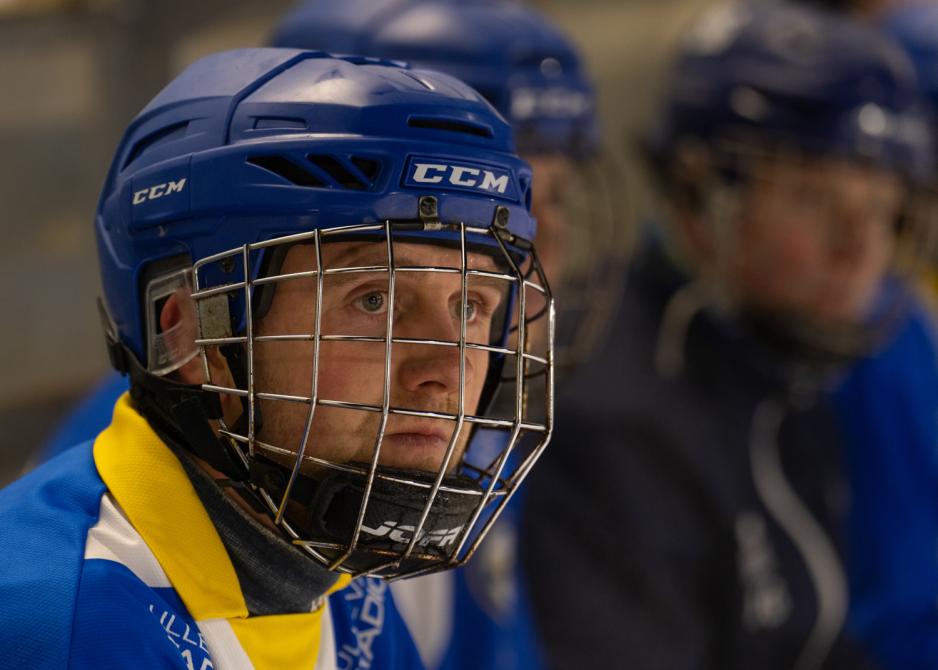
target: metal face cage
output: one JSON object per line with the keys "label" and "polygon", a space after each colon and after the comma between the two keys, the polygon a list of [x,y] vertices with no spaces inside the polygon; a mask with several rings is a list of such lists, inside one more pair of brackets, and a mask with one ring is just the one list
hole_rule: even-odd
{"label": "metal face cage", "polygon": [[[395,578],[455,567],[467,561],[549,441],[553,420],[553,299],[534,250],[495,221],[490,228],[435,222],[390,222],[317,229],[249,244],[199,260],[192,268],[205,391],[219,394],[226,409],[216,431],[250,471],[249,489],[270,521],[294,544],[330,570]],[[528,335],[533,321],[544,319],[548,337],[539,343]]]}
{"label": "metal face cage", "polygon": [[[564,232],[553,244],[562,248],[563,259],[559,271],[547,266],[558,301],[557,330],[555,340],[557,369],[561,379],[575,367],[588,361],[606,338],[613,314],[618,307],[626,281],[626,272],[635,243],[637,216],[633,210],[635,199],[628,191],[634,180],[620,160],[610,152],[598,151],[588,157],[572,161],[566,183],[554,198],[560,225],[553,226]],[[544,240],[555,232],[539,211],[533,211],[539,219],[538,242],[542,260],[547,263],[544,253]]]}

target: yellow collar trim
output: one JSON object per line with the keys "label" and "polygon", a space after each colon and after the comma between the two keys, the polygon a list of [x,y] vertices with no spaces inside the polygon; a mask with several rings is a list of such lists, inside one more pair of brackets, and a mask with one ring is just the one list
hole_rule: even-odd
{"label": "yellow collar trim", "polygon": [[155,556],[190,613],[196,620],[247,617],[247,609],[236,574],[222,542],[178,459],[160,439],[132,405],[126,392],[116,404],[111,425],[96,439],[93,452],[97,468],[104,483]]}
{"label": "yellow collar trim", "polygon": [[231,620],[230,624],[235,635],[256,670],[307,670],[315,664],[321,645],[323,609],[309,613],[274,615]]}
{"label": "yellow collar trim", "polygon": [[346,588],[351,582],[352,580],[351,576],[347,574],[341,574],[336,582],[327,590],[326,594],[327,596]]}

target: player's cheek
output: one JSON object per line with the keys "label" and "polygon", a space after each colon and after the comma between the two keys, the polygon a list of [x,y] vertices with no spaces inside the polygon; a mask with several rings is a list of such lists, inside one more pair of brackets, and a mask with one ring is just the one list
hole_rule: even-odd
{"label": "player's cheek", "polygon": [[339,401],[372,404],[380,404],[382,399],[385,361],[385,343],[368,342],[326,341],[320,344],[317,390],[320,398]]}
{"label": "player's cheek", "polygon": [[488,370],[489,352],[470,350],[466,354],[466,378],[465,401],[468,412],[477,413],[480,408],[478,407],[479,401]]}

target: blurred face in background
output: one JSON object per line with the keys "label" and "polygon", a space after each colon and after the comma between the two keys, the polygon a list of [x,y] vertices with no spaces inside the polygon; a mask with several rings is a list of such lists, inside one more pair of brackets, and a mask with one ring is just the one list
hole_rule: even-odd
{"label": "blurred face in background", "polygon": [[[524,155],[525,160],[531,165],[533,174],[532,191],[532,214],[537,219],[538,225],[535,243],[539,259],[546,275],[556,290],[562,281],[567,265],[567,255],[571,232],[568,217],[568,200],[574,177],[574,163],[564,155],[555,153]],[[529,336],[533,341],[533,346],[541,348],[547,341],[547,319],[540,319],[532,323]],[[539,303],[530,307],[536,312],[543,308]],[[535,302],[540,300],[540,295],[532,295]]]}
{"label": "blurred face in background", "polygon": [[565,249],[569,241],[570,222],[566,220],[567,200],[574,176],[574,163],[564,155],[555,153],[546,153],[524,156],[531,166],[533,173],[532,196],[532,212],[538,223],[538,230],[535,242],[539,258],[547,276],[557,282],[562,277],[565,267]]}
{"label": "blurred face in background", "polygon": [[857,322],[867,314],[893,258],[896,227],[905,190],[896,174],[845,160],[818,158],[793,159],[756,159],[739,204],[738,245],[730,271],[730,279],[741,305],[777,311],[818,321],[845,324]]}

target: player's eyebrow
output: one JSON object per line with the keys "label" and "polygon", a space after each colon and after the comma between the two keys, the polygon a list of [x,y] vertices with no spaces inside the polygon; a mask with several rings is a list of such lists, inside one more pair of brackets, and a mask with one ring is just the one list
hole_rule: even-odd
{"label": "player's eyebrow", "polygon": [[328,269],[349,267],[366,267],[370,266],[381,267],[386,267],[388,258],[386,246],[383,242],[362,242],[364,243],[353,244],[338,252],[333,258],[325,259],[325,254],[329,244],[323,245],[324,267]]}
{"label": "player's eyebrow", "polygon": [[[341,250],[324,264],[326,270],[350,267],[372,267],[385,268],[388,264],[388,256],[386,248],[383,243],[364,243]],[[459,261],[442,262],[439,258],[429,262],[426,258],[415,255],[412,248],[400,249],[400,243],[397,244],[394,255],[394,267],[422,267],[433,266],[459,269]],[[493,258],[487,254],[469,251],[469,269],[495,272],[499,271],[497,264]]]}
{"label": "player's eyebrow", "polygon": [[[358,248],[341,251],[325,265],[327,273],[326,281],[329,286],[334,288],[376,280],[387,280],[387,257],[383,250]],[[510,284],[507,280],[489,276],[470,275],[468,279],[468,290],[481,290],[488,289],[504,293]],[[414,255],[409,249],[395,256],[395,268],[420,267],[431,267],[426,259]],[[423,283],[440,274],[431,272],[412,272],[404,271],[395,273],[398,281]],[[477,254],[470,259],[470,269],[491,272],[499,272],[493,259],[487,256],[483,256],[485,263],[479,264]],[[330,269],[355,268],[369,268],[367,267],[382,268],[369,271],[328,273]],[[440,264],[431,266],[459,270],[458,265],[450,264]]]}

